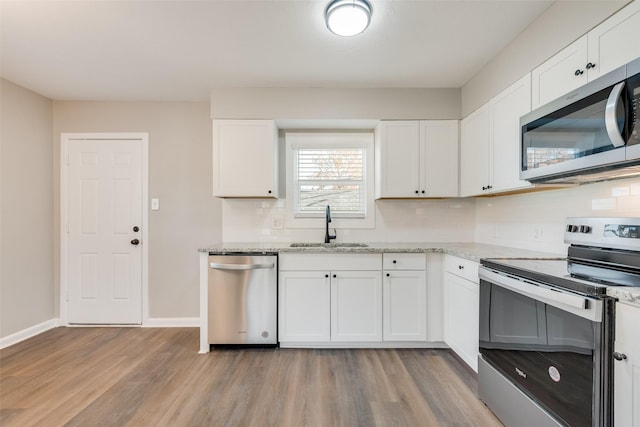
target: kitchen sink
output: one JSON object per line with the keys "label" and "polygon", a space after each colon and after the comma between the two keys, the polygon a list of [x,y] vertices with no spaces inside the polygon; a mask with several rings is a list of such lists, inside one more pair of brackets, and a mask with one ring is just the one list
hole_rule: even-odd
{"label": "kitchen sink", "polygon": [[334,248],[342,247],[351,248],[368,247],[368,245],[363,243],[322,243],[304,242],[299,243],[291,243],[289,247],[296,248],[309,248],[320,247],[331,248],[336,247]]}

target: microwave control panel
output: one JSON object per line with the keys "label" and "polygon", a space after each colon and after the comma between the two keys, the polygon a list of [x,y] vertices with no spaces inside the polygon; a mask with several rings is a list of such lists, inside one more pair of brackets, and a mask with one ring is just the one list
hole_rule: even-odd
{"label": "microwave control panel", "polygon": [[639,120],[640,112],[640,82],[636,82],[639,84],[633,88],[632,95],[630,102],[631,102],[631,129],[629,137],[628,145],[633,145],[640,144],[640,124]]}

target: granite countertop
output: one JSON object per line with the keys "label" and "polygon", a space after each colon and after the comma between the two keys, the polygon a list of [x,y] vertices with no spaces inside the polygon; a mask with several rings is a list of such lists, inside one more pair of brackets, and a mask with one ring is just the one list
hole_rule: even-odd
{"label": "granite countertop", "polygon": [[454,243],[448,242],[384,243],[367,242],[365,247],[339,246],[339,243],[312,247],[291,247],[289,243],[265,243],[261,242],[249,243],[223,243],[197,249],[200,253],[223,254],[243,252],[248,253],[372,253],[416,253],[439,252],[456,256],[477,262],[482,258],[518,258],[522,257],[535,258],[554,258],[563,257],[563,255],[491,245],[476,243]]}
{"label": "granite countertop", "polygon": [[[289,242],[245,242],[241,243],[225,243],[217,244],[197,249],[201,253],[219,254],[240,253],[340,253],[344,254],[355,253],[417,253],[438,252],[452,255],[477,262],[482,258],[564,258],[563,254],[550,253],[477,243],[433,242],[399,243],[387,242],[383,243],[367,242],[365,247],[339,246],[339,243],[312,247],[291,247]],[[608,287],[607,294],[618,299],[620,302],[640,307],[640,288],[635,288],[616,286]]]}
{"label": "granite countertop", "polygon": [[607,295],[617,298],[620,302],[638,307],[640,309],[640,288],[634,287],[611,286],[607,288]]}

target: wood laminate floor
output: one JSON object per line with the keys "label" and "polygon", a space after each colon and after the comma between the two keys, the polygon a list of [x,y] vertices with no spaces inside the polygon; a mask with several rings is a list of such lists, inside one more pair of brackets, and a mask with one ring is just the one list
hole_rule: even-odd
{"label": "wood laminate floor", "polygon": [[57,328],[0,351],[0,426],[373,426],[502,426],[478,398],[475,375],[447,350],[323,350],[267,349],[217,350],[207,354],[197,354],[199,333],[195,328],[150,329],[146,328]]}

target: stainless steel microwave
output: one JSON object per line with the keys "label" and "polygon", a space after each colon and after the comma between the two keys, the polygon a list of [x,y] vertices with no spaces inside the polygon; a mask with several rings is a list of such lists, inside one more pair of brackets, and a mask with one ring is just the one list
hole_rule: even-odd
{"label": "stainless steel microwave", "polygon": [[520,121],[520,178],[536,183],[570,183],[591,182],[636,175],[640,175],[640,62],[639,58],[522,117]]}

